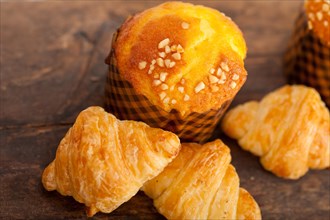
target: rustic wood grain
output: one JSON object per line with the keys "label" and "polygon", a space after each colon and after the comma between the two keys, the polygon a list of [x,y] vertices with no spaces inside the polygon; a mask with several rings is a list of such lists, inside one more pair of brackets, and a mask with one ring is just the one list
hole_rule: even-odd
{"label": "rustic wood grain", "polygon": [[[70,197],[64,197],[56,192],[48,192],[43,189],[40,178],[44,168],[54,158],[57,145],[80,111],[91,105],[103,105],[103,93],[107,66],[103,63],[110,47],[112,33],[120,26],[127,16],[161,3],[158,1],[65,1],[51,1],[49,2],[1,2],[1,25],[0,38],[1,53],[0,103],[0,219],[86,219],[83,206]],[[253,99],[259,99],[269,92],[285,83],[282,71],[282,55],[292,30],[294,20],[300,8],[302,1],[190,1],[218,9],[231,17],[239,26],[243,32],[248,46],[246,65],[249,75],[248,79],[231,106]],[[242,186],[252,194],[260,205],[264,219],[330,219],[330,170],[312,171],[297,181],[284,180],[276,177],[262,168],[258,158],[240,149],[235,141],[226,137],[217,129],[212,138],[220,138],[231,147],[233,162],[239,174]],[[110,214],[97,214],[94,219],[162,219],[153,206],[151,200],[140,191],[135,197]]]}

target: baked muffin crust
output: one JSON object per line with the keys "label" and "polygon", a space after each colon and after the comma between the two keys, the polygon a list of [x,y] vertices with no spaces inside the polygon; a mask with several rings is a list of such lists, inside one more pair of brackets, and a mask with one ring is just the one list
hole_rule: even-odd
{"label": "baked muffin crust", "polygon": [[330,1],[328,0],[306,0],[305,3],[305,11],[307,15],[308,19],[308,28],[314,31],[321,40],[328,46],[330,46]]}
{"label": "baked muffin crust", "polygon": [[114,47],[118,68],[121,75],[132,84],[137,93],[145,95],[153,104],[169,112],[174,108],[184,115],[194,112],[201,113],[213,109],[219,109],[224,102],[233,98],[244,83],[247,75],[243,61],[246,55],[246,45],[241,32],[234,22],[223,14],[215,10],[202,6],[196,6],[188,3],[176,2],[168,2],[147,10],[128,19],[120,28]]}

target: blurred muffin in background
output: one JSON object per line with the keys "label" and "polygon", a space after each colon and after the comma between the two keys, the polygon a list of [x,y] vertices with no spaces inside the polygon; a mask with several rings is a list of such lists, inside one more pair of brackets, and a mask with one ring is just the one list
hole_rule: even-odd
{"label": "blurred muffin in background", "polygon": [[330,0],[305,0],[303,11],[300,14],[295,24],[295,28],[287,50],[284,57],[284,71],[289,83],[305,84],[305,85],[313,87],[319,92],[322,98],[326,103],[329,108],[330,104]]}

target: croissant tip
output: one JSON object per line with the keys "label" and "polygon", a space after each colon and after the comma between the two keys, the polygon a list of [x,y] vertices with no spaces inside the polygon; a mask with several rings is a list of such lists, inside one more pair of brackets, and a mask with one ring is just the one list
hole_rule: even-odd
{"label": "croissant tip", "polygon": [[98,211],[98,209],[93,205],[89,207],[86,207],[86,213],[88,217],[93,217]]}
{"label": "croissant tip", "polygon": [[262,218],[261,212],[260,208],[258,204],[250,193],[245,189],[240,187],[239,190],[239,203],[237,209],[238,207],[238,213],[236,213],[240,215],[239,219],[240,218],[248,220],[253,219],[257,220],[261,220]]}
{"label": "croissant tip", "polygon": [[48,191],[56,190],[55,172],[54,161],[48,165],[44,171],[42,175],[42,183],[45,189]]}

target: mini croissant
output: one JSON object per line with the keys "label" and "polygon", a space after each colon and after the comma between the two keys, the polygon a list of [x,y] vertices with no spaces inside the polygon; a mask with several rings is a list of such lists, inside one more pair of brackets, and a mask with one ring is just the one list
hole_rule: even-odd
{"label": "mini croissant", "polygon": [[256,155],[261,157],[261,162],[265,169],[270,171],[278,176],[291,179],[296,179],[302,176],[307,172],[309,168],[316,169],[323,169],[329,167],[330,156],[329,133],[329,111],[321,100],[319,95],[314,89],[303,86],[285,86],[269,94],[259,102],[253,101],[238,106],[227,113],[222,122],[222,130],[229,136],[238,140],[239,145],[244,149],[251,152]]}
{"label": "mini croissant", "polygon": [[146,181],[158,175],[164,168],[178,153],[180,149],[180,142],[177,136],[171,133],[155,128],[151,128],[147,125],[140,122],[126,121],[119,121],[112,115],[105,112],[101,107],[91,107],[81,112],[73,126],[62,140],[57,150],[55,160],[48,165],[43,174],[42,179],[42,183],[47,190],[56,190],[63,195],[69,195],[74,197],[78,201],[87,205],[87,216],[92,216],[99,211],[109,213],[134,196]]}
{"label": "mini croissant", "polygon": [[231,158],[229,148],[219,140],[202,145],[191,143],[182,144],[182,148],[179,154],[164,170],[161,174],[144,184],[142,190],[150,197],[154,200],[154,205],[160,213],[169,219],[261,219],[261,213],[258,205],[250,194],[245,190],[239,187],[239,178],[234,167],[230,164]]}

